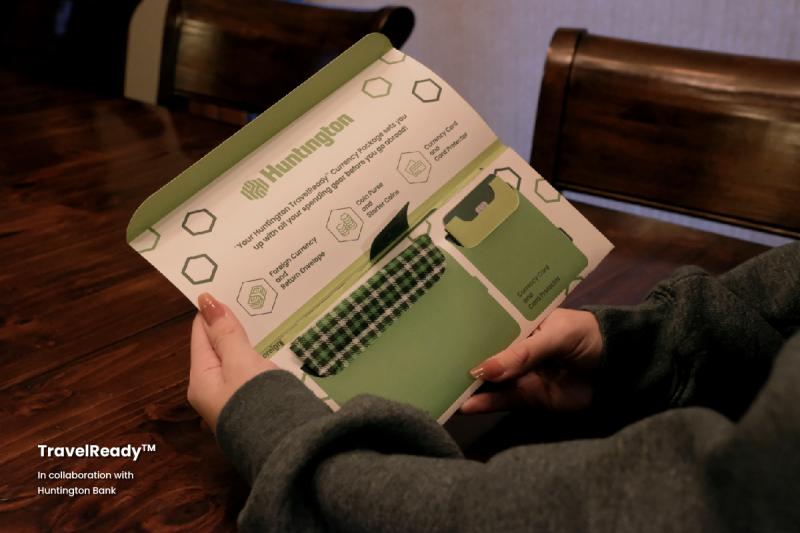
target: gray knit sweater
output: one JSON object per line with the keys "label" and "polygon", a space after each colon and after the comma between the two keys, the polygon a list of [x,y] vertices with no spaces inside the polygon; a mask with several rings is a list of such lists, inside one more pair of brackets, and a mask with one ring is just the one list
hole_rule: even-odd
{"label": "gray knit sweater", "polygon": [[512,448],[483,463],[467,460],[447,433],[432,419],[417,409],[372,396],[357,397],[334,414],[291,375],[283,371],[264,372],[244,385],[225,406],[217,426],[219,444],[253,488],[238,521],[243,530],[379,532],[406,531],[598,531],[609,532],[704,531],[800,531],[800,332],[800,242],[765,253],[717,279],[689,266],[659,284],[638,307],[594,307],[604,338],[604,353],[595,393],[595,414],[620,428],[612,437]]}

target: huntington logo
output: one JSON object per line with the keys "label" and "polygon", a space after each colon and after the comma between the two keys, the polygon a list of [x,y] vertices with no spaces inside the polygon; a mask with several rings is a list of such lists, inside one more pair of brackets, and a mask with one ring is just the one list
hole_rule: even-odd
{"label": "huntington logo", "polygon": [[249,180],[244,183],[241,190],[241,194],[250,200],[254,200],[263,198],[267,195],[268,185],[261,177],[253,180]]}

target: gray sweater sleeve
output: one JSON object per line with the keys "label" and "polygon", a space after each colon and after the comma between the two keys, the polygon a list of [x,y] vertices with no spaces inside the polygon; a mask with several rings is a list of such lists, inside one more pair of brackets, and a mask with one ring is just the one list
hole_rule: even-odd
{"label": "gray sweater sleeve", "polygon": [[[795,385],[800,379],[800,335],[785,343],[765,387],[735,422],[716,410],[696,407],[673,410],[638,421],[609,438],[513,448],[482,464],[464,459],[455,443],[437,423],[418,410],[372,396],[357,397],[333,414],[288,372],[276,371],[261,374],[242,387],[224,407],[216,430],[220,445],[253,488],[238,521],[242,530],[279,531],[557,531],[796,530],[800,520],[796,479],[800,474],[800,400]],[[748,302],[746,293],[755,297],[744,270],[732,272],[719,282],[695,271],[687,271],[654,292],[659,294],[688,283],[722,283],[738,302],[734,307],[743,319],[759,318],[766,333],[746,333],[757,352],[743,350],[745,366],[751,358],[771,358],[784,336],[797,329],[797,269],[793,269],[794,295],[783,308],[768,292],[758,293],[760,303]],[[722,362],[711,357],[688,377],[670,366],[651,380],[647,364],[628,376],[633,381],[615,380],[606,405],[623,405],[638,393],[649,397],[656,409],[702,398],[704,381],[694,379],[717,368],[742,363],[728,354]],[[670,339],[660,332],[682,313],[651,308],[675,306],[678,299],[703,295],[675,292],[673,297],[656,296],[639,308],[597,310],[607,342],[606,370],[627,371],[624,359],[640,352],[615,336],[635,338],[636,326],[649,328],[659,338]],[[797,247],[786,256],[766,260],[772,264],[797,265]],[[699,335],[710,353],[719,344],[714,333]],[[726,407],[735,394],[723,386]],[[660,326],[644,315],[659,312]],[[617,362],[616,342],[626,348]],[[666,404],[655,391],[668,391]],[[747,321],[737,328],[750,330]],[[665,364],[655,357],[651,364]]]}
{"label": "gray sweater sleeve", "polygon": [[604,341],[604,354],[595,389],[595,407],[597,414],[617,426],[672,407],[689,406],[707,406],[733,418],[739,417],[762,385],[769,371],[774,354],[800,324],[800,243],[793,243],[764,253],[716,279],[697,267],[683,267],[667,280],[658,284],[641,305],[626,307],[589,306],[599,320]]}

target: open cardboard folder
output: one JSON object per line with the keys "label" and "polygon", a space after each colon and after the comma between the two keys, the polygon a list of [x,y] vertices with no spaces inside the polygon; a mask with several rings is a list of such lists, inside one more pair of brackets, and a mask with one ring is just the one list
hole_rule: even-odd
{"label": "open cardboard folder", "polygon": [[470,367],[529,333],[609,252],[613,246],[515,152],[503,145],[477,113],[441,78],[392,46],[383,35],[370,34],[146,200],[133,215],[127,231],[127,242],[194,302],[200,292],[210,292],[233,309],[259,352],[296,375],[334,409],[357,394],[371,393],[415,405],[444,422],[478,385],[467,373]]}

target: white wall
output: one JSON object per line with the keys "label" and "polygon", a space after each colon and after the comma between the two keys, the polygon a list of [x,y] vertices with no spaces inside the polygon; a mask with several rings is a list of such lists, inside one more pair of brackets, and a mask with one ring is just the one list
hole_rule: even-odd
{"label": "white wall", "polygon": [[557,27],[583,27],[596,34],[678,46],[780,58],[800,59],[800,0],[444,0],[317,0],[310,3],[361,8],[375,8],[390,4],[405,5],[413,9],[417,18],[416,26],[404,50],[430,67],[452,85],[477,109],[504,142],[528,158],[530,149],[542,70],[549,40]]}

